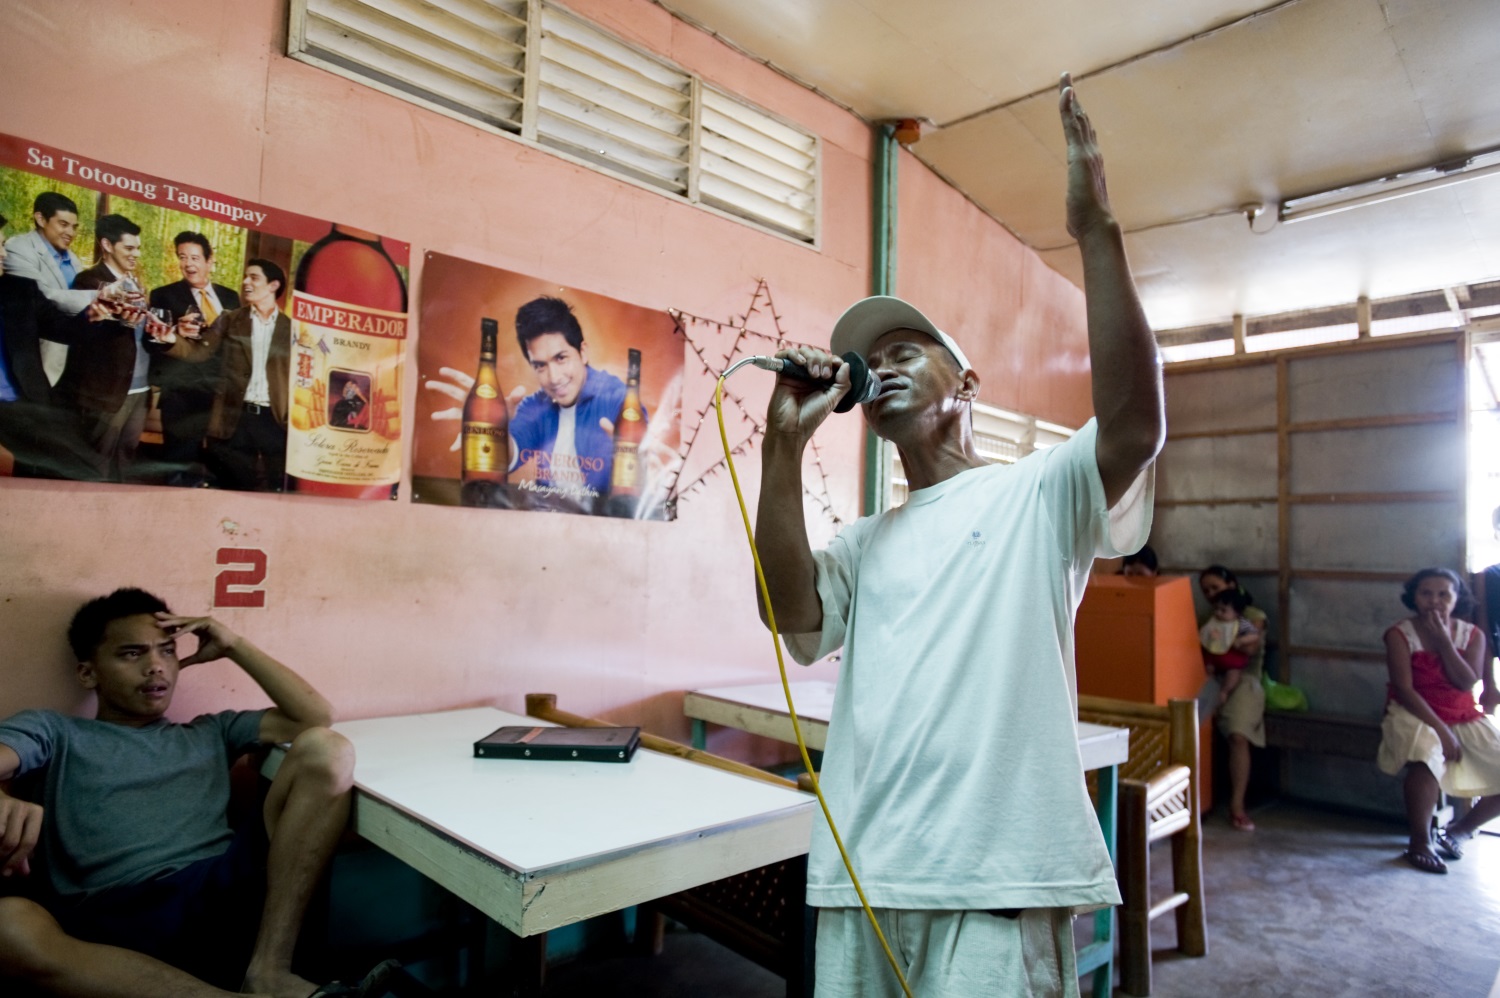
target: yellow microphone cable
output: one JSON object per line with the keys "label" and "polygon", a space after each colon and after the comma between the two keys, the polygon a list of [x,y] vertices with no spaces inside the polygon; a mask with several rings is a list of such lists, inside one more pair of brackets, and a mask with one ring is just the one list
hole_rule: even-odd
{"label": "yellow microphone cable", "polygon": [[869,904],[829,809],[807,749],[793,701],[770,595],[761,564],[748,511],[733,460],[722,410],[724,380],[747,361],[742,361],[724,372],[717,381],[714,402],[718,426],[725,457],[752,555],[757,583],[766,610],[767,622],[771,633],[782,684],[800,756],[843,862],[866,915],[907,998],[913,997],[905,978]]}

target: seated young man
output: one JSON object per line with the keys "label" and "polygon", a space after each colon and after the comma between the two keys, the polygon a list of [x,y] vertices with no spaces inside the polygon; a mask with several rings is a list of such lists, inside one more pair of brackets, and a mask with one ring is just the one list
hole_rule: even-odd
{"label": "seated young man", "polygon": [[[0,722],[0,782],[17,776],[37,784],[40,806],[0,793],[0,876],[25,896],[0,897],[0,993],[6,980],[27,982],[43,994],[155,998],[226,995],[234,991],[283,998],[354,992],[341,986],[319,989],[289,969],[306,904],[348,818],[354,756],[351,744],[330,729],[330,704],[295,673],[211,617],[174,616],[160,599],[139,589],[121,589],[83,605],[67,632],[82,685],[97,694],[97,717],[90,719],[31,709]],[[251,677],[276,705],[269,710],[220,712],[178,724],[165,719],[181,668],[226,657]],[[233,832],[227,820],[230,764],[256,745],[292,743],[264,801],[263,818]],[[179,659],[177,644],[187,634],[198,638],[197,650]]]}

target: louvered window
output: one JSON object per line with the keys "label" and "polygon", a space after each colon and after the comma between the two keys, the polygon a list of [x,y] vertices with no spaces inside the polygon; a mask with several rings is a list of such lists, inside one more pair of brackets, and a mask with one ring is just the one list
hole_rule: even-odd
{"label": "louvered window", "polygon": [[476,121],[629,180],[756,223],[809,244],[817,240],[819,138],[717,89],[654,55],[638,50],[568,11],[540,0],[291,0],[288,53],[296,58],[348,76],[445,113]]}
{"label": "louvered window", "polygon": [[[977,403],[972,406],[972,426],[976,449],[981,457],[990,463],[1013,463],[1034,452],[1063,442],[1075,433],[1072,429],[1022,414]],[[904,469],[894,445],[887,443],[884,447],[890,466],[889,506],[899,506],[906,501],[909,491]]]}
{"label": "louvered window", "polygon": [[527,31],[527,0],[294,0],[291,7],[288,53],[310,63],[367,80],[385,90],[513,133],[521,130]]}
{"label": "louvered window", "polygon": [[704,201],[737,214],[764,220],[792,234],[811,240],[815,229],[817,139],[717,90],[705,86],[702,91],[700,190]]}
{"label": "louvered window", "polygon": [[542,143],[681,195],[687,193],[690,162],[692,77],[660,61],[640,53],[576,17],[546,5],[542,11],[542,33],[538,99],[537,138]]}

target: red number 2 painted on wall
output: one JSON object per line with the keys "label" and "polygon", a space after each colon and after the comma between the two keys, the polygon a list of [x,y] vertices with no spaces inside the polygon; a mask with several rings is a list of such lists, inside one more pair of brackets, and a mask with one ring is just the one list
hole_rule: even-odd
{"label": "red number 2 painted on wall", "polygon": [[260,586],[264,582],[267,571],[267,555],[263,550],[252,548],[233,548],[225,547],[217,550],[217,565],[248,566],[244,568],[227,568],[219,572],[215,580],[213,604],[214,608],[260,608],[265,606],[266,592]]}

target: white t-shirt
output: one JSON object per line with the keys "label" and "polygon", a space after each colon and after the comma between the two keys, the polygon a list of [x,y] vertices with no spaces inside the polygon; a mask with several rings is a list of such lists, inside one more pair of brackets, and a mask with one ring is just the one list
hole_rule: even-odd
{"label": "white t-shirt", "polygon": [[587,484],[580,468],[576,450],[577,405],[559,407],[559,428],[550,458],[550,478],[553,484],[578,490]]}
{"label": "white t-shirt", "polygon": [[[1094,557],[1113,557],[1139,549],[1150,530],[1155,466],[1144,471],[1113,511],[1107,510],[1095,454],[1097,425],[1091,420],[1071,440],[1011,464],[976,468],[911,494],[904,506],[855,521],[815,556],[824,619],[821,634],[786,635],[787,649],[804,665],[844,647],[821,780],[826,797],[871,905],[894,908],[979,909],[1076,906],[1084,909],[1120,903],[1116,881],[1087,792],[1077,743],[1073,624]],[[814,823],[807,902],[821,908],[859,905],[824,820]]]}
{"label": "white t-shirt", "polygon": [[252,307],[250,313],[252,328],[251,346],[252,354],[251,368],[244,398],[245,402],[266,406],[270,405],[269,381],[266,368],[278,313],[273,311],[268,318]]}

